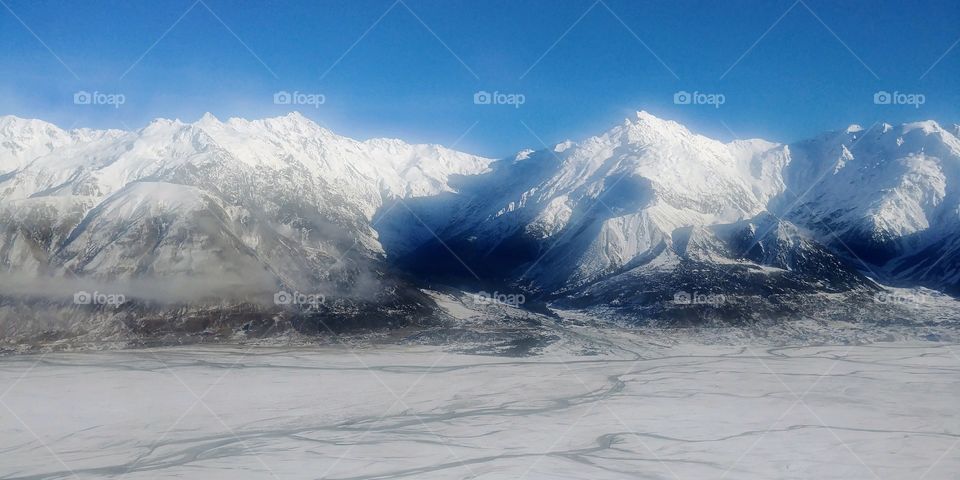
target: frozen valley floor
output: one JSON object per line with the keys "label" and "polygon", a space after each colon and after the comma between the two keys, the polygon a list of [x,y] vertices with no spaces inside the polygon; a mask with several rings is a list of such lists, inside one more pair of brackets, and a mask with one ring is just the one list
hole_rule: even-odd
{"label": "frozen valley floor", "polygon": [[315,479],[455,478],[566,479],[955,479],[960,466],[960,345],[930,342],[907,342],[805,347],[670,345],[626,341],[586,356],[558,350],[523,358],[469,355],[426,346],[388,346],[296,348],[190,347],[99,352],[16,355],[0,358],[0,479],[94,478]]}

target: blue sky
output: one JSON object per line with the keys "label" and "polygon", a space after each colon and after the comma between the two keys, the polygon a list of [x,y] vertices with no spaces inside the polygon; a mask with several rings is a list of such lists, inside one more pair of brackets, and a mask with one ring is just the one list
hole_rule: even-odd
{"label": "blue sky", "polygon": [[[695,131],[723,139],[753,136],[788,142],[852,123],[899,122],[932,118],[944,124],[960,123],[960,5],[953,1],[648,1],[589,0],[483,1],[388,0],[243,2],[214,0],[116,1],[83,2],[0,0],[0,114],[42,118],[63,126],[138,128],[157,116],[192,121],[208,110],[221,118],[273,116],[296,109],[339,133],[359,138],[386,136],[447,145],[491,157],[599,133],[640,109],[687,124]],[[74,92],[121,93],[126,101],[121,106],[73,104]],[[923,94],[923,105],[876,105],[873,94],[879,91]],[[273,93],[284,91],[323,95],[323,105],[274,105]],[[481,91],[523,95],[523,105],[475,105],[474,94]],[[723,95],[723,105],[676,105],[673,99],[678,91]]]}

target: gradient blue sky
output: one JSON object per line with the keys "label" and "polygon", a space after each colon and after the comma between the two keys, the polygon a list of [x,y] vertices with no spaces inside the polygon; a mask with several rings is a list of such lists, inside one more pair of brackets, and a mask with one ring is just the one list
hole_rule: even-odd
{"label": "gradient blue sky", "polygon": [[[456,144],[458,149],[494,156],[599,133],[640,109],[687,124],[695,131],[720,138],[758,137],[788,142],[852,123],[899,122],[932,118],[944,124],[960,123],[960,4],[955,0],[930,2],[837,0],[705,1],[449,1],[393,0],[240,2],[215,0],[91,1],[0,0],[0,114],[42,118],[63,126],[139,128],[156,116],[192,121],[208,110],[223,119],[234,116],[251,118],[284,114],[292,107],[273,105],[273,93],[282,90],[324,94],[326,104],[296,108],[338,133],[360,138],[386,136],[419,142]],[[79,90],[124,94],[127,102],[120,107],[73,105],[72,94]],[[524,94],[527,102],[519,108],[473,104],[473,93],[479,90]],[[924,94],[927,102],[919,108],[873,104],[873,93],[879,90]],[[679,90],[724,94],[727,103],[719,107],[673,104],[673,94]]]}

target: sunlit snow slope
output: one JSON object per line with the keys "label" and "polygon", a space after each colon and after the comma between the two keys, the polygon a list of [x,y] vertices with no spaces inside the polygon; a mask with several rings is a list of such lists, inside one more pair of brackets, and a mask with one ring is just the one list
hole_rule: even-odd
{"label": "sunlit snow slope", "polygon": [[[610,130],[580,142],[568,141],[494,161],[434,145],[412,145],[389,139],[357,141],[334,134],[296,113],[271,119],[221,121],[208,114],[194,123],[160,119],[137,131],[65,129],[37,120],[0,117],[0,310],[5,317],[22,317],[38,310],[35,301],[68,306],[45,321],[69,323],[74,316],[141,319],[160,309],[157,325],[173,318],[161,305],[179,304],[178,319],[208,328],[208,308],[245,305],[227,325],[268,318],[276,311],[273,293],[289,290],[321,295],[327,317],[362,316],[375,325],[428,315],[435,307],[417,288],[447,284],[468,289],[497,288],[525,294],[533,304],[608,310],[634,317],[686,321],[774,318],[834,309],[839,316],[872,315],[878,307],[872,299],[887,285],[960,292],[960,143],[955,132],[930,121],[843,129],[790,145],[755,139],[724,143],[693,133],[680,124],[642,112]],[[77,290],[122,291],[133,301],[115,310],[70,307]],[[677,305],[679,293],[709,301]]]}

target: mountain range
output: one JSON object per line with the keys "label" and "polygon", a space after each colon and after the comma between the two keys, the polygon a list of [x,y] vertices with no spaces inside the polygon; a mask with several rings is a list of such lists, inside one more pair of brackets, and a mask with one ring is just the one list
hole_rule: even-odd
{"label": "mountain range", "polygon": [[[287,320],[300,331],[321,331],[349,326],[407,325],[443,315],[427,291],[447,289],[524,298],[527,309],[576,309],[610,319],[671,324],[734,323],[797,318],[852,319],[918,317],[923,296],[960,295],[960,132],[929,121],[849,127],[788,145],[756,139],[725,143],[693,133],[680,124],[642,112],[610,130],[580,142],[567,141],[494,161],[436,145],[413,145],[393,139],[354,140],[334,134],[297,113],[272,119],[221,121],[208,114],[193,124],[160,119],[137,131],[75,129],[66,131],[43,121],[0,116],[0,337],[13,338],[130,332],[159,335],[188,331],[200,334],[240,330],[264,333]],[[123,303],[99,303],[103,295],[121,296]]]}

